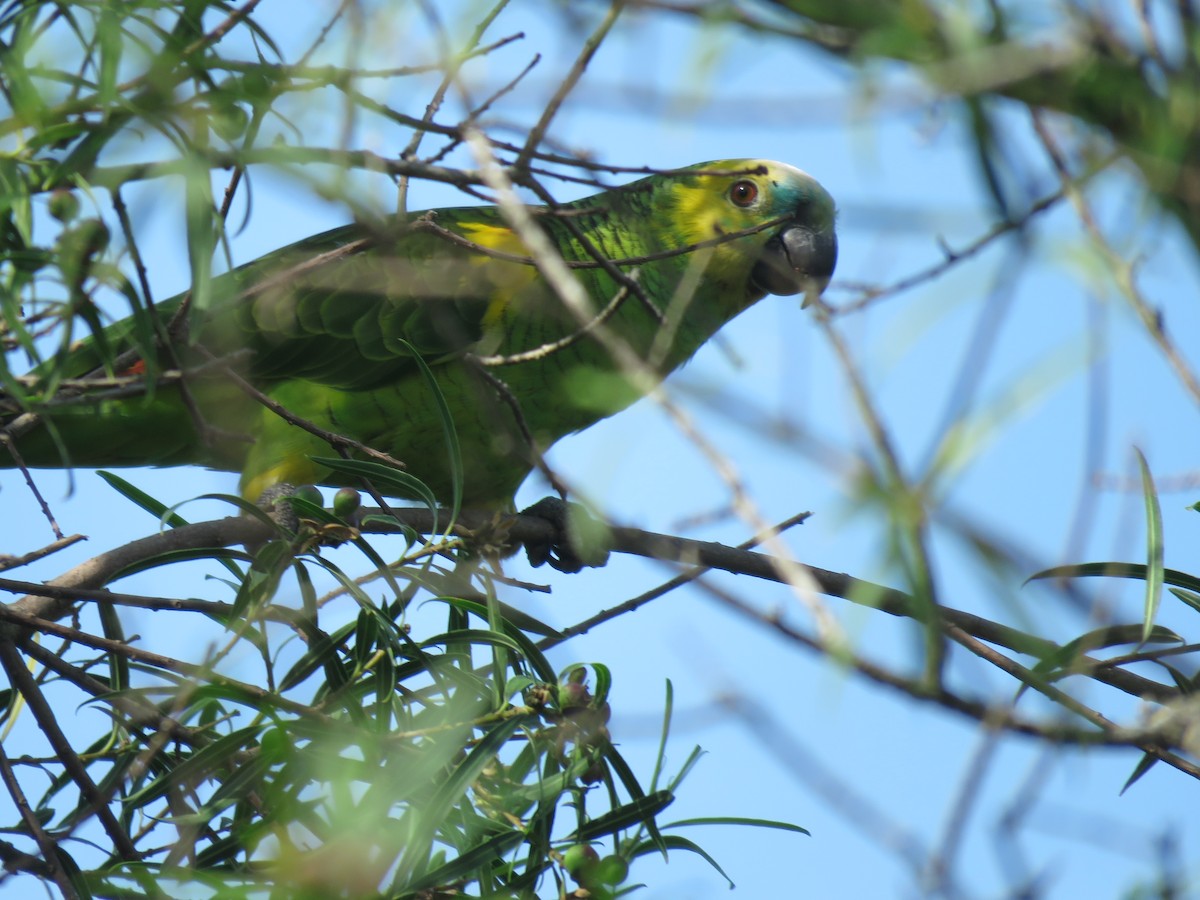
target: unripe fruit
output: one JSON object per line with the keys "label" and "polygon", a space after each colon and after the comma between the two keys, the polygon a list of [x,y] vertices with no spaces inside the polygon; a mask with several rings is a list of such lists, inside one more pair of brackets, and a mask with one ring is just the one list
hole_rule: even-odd
{"label": "unripe fruit", "polygon": [[321,492],[315,485],[301,485],[295,489],[292,496],[297,499],[300,499],[319,507],[323,506],[323,497]]}
{"label": "unripe fruit", "polygon": [[586,705],[590,699],[590,695],[585,686],[577,683],[570,682],[560,685],[558,693],[560,708],[565,709]]}
{"label": "unripe fruit", "polygon": [[576,844],[567,849],[563,855],[563,866],[576,882],[580,882],[590,879],[592,872],[599,861],[599,854],[589,844]]}
{"label": "unripe fruit", "polygon": [[343,487],[336,492],[333,499],[332,507],[335,514],[342,518],[347,518],[353,515],[361,506],[362,499],[359,491],[353,488]]}
{"label": "unripe fruit", "polygon": [[73,192],[64,188],[58,188],[51,195],[48,207],[50,215],[57,220],[64,223],[68,223],[76,218],[80,210],[80,202]]}
{"label": "unripe fruit", "polygon": [[611,855],[600,860],[596,865],[594,872],[595,880],[601,883],[614,886],[620,884],[628,877],[629,867],[627,862],[621,856]]}

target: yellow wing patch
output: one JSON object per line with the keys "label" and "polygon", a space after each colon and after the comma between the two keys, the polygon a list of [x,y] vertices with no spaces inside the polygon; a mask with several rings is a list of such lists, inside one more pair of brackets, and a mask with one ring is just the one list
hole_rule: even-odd
{"label": "yellow wing patch", "polygon": [[317,484],[328,470],[323,470],[306,456],[292,456],[266,470],[255,474],[244,471],[240,488],[241,496],[249,502],[257,502],[268,488],[281,483],[296,485]]}
{"label": "yellow wing patch", "polygon": [[[502,317],[516,299],[538,279],[538,271],[532,263],[512,262],[481,254],[471,259],[471,265],[477,268],[490,289],[491,299],[483,319],[484,328],[493,324]],[[528,250],[518,236],[510,229],[502,225],[466,222],[459,225],[458,229],[465,238],[484,248],[520,257],[529,257]]]}

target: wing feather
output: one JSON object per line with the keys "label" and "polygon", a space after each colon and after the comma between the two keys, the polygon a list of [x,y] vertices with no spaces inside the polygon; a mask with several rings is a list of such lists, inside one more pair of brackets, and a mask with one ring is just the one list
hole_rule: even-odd
{"label": "wing feather", "polygon": [[[370,390],[417,372],[413,351],[432,363],[460,356],[483,338],[489,314],[496,304],[508,302],[506,291],[531,280],[530,267],[492,257],[418,226],[373,235],[360,226],[347,226],[286,247],[224,277],[194,337],[211,352],[221,354],[250,349],[249,372],[262,384],[297,378],[344,390]],[[511,244],[516,239],[487,207],[438,211],[438,226],[455,232],[485,234],[491,242]]]}

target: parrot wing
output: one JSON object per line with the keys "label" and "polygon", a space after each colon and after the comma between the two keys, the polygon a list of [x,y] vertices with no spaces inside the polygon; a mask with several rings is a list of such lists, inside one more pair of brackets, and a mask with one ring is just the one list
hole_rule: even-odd
{"label": "parrot wing", "polygon": [[433,366],[474,349],[484,336],[489,319],[497,319],[515,282],[532,281],[536,272],[532,265],[490,257],[486,251],[520,249],[520,243],[491,207],[440,210],[433,217],[373,231],[362,225],[346,226],[293,244],[229,274],[215,287],[211,308],[201,313],[190,339],[216,354],[249,350],[249,371],[257,384],[296,378],[343,390],[369,390],[395,382],[417,371],[416,355]]}

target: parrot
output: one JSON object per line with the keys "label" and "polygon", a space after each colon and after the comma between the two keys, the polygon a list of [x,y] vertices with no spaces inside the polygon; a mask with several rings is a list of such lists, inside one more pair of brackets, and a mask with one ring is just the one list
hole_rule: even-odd
{"label": "parrot", "polygon": [[[0,397],[0,426],[29,411],[38,415],[32,428],[16,432],[15,447],[26,467],[197,466],[240,473],[240,494],[251,503],[277,485],[355,486],[355,476],[320,461],[335,455],[324,437],[296,425],[297,418],[398,459],[442,503],[456,495],[464,508],[511,509],[516,491],[551,444],[631,405],[653,385],[687,362],[723,325],[766,295],[819,297],[832,277],[837,257],[834,200],[815,178],[792,166],[768,160],[726,159],[658,173],[572,202],[528,209],[530,219],[592,305],[586,316],[568,307],[504,209],[485,205],[437,209],[385,220],[383,225],[349,224],[300,241],[213,278],[205,302],[182,307],[184,295],[154,304],[159,343],[139,341],[133,316],[108,325],[101,333],[110,353],[134,361],[118,371],[107,370],[95,336],[71,345],[56,372],[72,386],[23,409],[11,398]],[[168,370],[178,374],[132,390],[112,388],[113,376],[143,373],[147,382]],[[641,363],[636,378],[613,350],[614,341]],[[444,424],[448,410],[462,461],[455,462]],[[90,376],[109,376],[102,386],[86,387]],[[0,449],[0,466],[18,464]]]}

